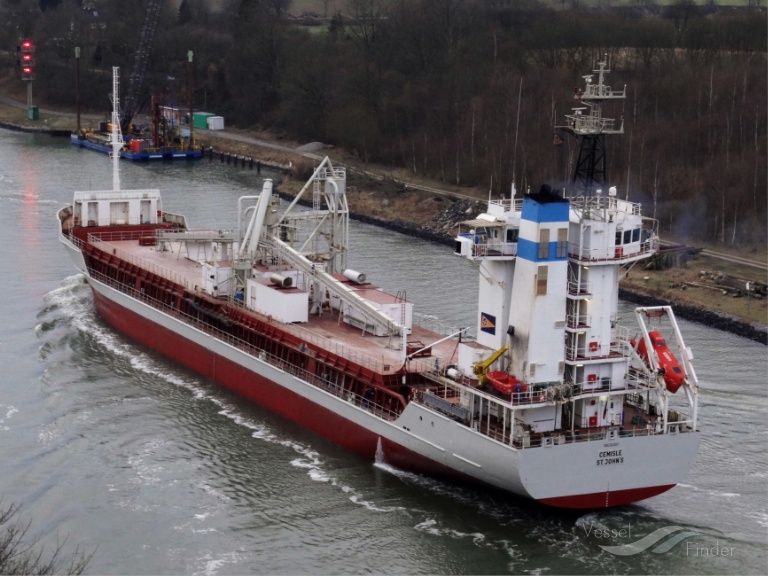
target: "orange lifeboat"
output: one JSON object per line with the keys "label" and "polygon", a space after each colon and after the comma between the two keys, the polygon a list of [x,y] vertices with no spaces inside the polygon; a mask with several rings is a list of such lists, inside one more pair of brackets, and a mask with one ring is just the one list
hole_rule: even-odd
{"label": "orange lifeboat", "polygon": [[[656,331],[650,331],[649,336],[653,348],[656,353],[659,364],[660,372],[664,377],[666,387],[670,392],[675,393],[685,381],[685,374],[680,364],[676,358],[668,348],[662,334]],[[640,339],[637,345],[637,350],[641,357],[648,363],[648,354],[646,348],[644,339]]]}
{"label": "orange lifeboat", "polygon": [[526,392],[528,386],[523,382],[518,380],[515,376],[499,371],[493,371],[487,373],[486,377],[491,383],[494,389],[506,395],[511,395],[512,393],[519,394]]}

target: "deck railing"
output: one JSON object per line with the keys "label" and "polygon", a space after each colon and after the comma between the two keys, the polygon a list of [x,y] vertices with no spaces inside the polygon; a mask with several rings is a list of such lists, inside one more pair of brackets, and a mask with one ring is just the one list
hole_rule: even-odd
{"label": "deck railing", "polygon": [[[619,390],[612,388],[609,381],[599,380],[596,388],[588,389],[579,384],[572,385],[566,389],[553,385],[540,388],[535,386],[525,392],[514,394],[507,400],[472,387],[470,393],[480,398],[482,407],[482,416],[471,416],[470,411],[456,403],[455,399],[459,394],[459,384],[447,381],[435,372],[430,374],[431,378],[437,385],[415,395],[412,400],[472,428],[477,432],[501,443],[519,448],[545,447],[560,444],[660,434],[666,432],[652,420],[653,414],[643,423],[634,423],[586,429],[579,428],[541,433],[513,435],[508,421],[503,427],[497,416],[498,408],[515,411],[546,402],[572,402],[575,398],[601,395],[615,390],[617,395],[624,395],[624,407],[629,415],[634,410],[646,415],[647,406],[643,407],[644,402],[642,394],[651,390],[648,386],[639,387],[629,386]],[[692,428],[692,421],[682,413],[670,412],[669,425],[672,432],[685,432]]]}
{"label": "deck railing", "polygon": [[144,231],[144,233],[138,232],[102,232],[95,234],[88,234],[88,243],[98,247],[100,243],[106,244],[109,248],[99,248],[105,252],[110,252],[122,260],[141,268],[161,277],[180,285],[190,291],[194,291],[194,284],[189,281],[186,276],[154,263],[133,254],[110,243],[110,242],[139,240],[145,237],[154,237],[154,231]]}
{"label": "deck railing", "polygon": [[240,338],[234,336],[194,316],[185,313],[157,299],[140,292],[99,272],[92,271],[91,276],[100,282],[128,295],[132,298],[152,307],[171,316],[183,319],[184,323],[210,335],[218,340],[241,350],[249,355],[298,378],[303,381],[320,388],[336,396],[363,408],[386,420],[392,420],[398,417],[399,412],[388,407],[374,402],[370,399],[347,389],[305,369],[268,352]]}
{"label": "deck railing", "polygon": [[492,241],[482,241],[472,244],[473,248],[473,256],[478,258],[483,257],[491,258],[496,257],[517,256],[518,244],[517,242],[503,242],[490,240]]}
{"label": "deck railing", "polygon": [[[139,257],[108,243],[116,241],[137,240],[153,234],[146,231],[144,233],[138,232],[103,232],[88,235],[88,242],[97,246],[101,243],[106,244],[109,248],[101,248],[104,252],[111,253],[125,261],[180,285],[192,294],[199,287],[193,284],[183,275]],[[281,324],[281,329],[296,335],[305,341],[336,355],[375,372],[386,374],[395,372],[402,368],[402,363],[390,362],[374,357],[320,336],[310,330],[294,324]],[[417,371],[429,370],[434,366],[435,360],[415,359],[408,363],[409,371]],[[267,323],[274,323],[271,319],[252,310],[235,300],[236,305],[240,305],[250,313]],[[129,286],[123,285],[129,290]]]}

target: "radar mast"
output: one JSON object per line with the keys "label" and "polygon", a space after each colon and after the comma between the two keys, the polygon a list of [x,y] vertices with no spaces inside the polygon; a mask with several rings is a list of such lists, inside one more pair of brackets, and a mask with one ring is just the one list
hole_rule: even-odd
{"label": "radar mast", "polygon": [[[626,99],[626,86],[620,91],[614,91],[604,83],[606,73],[610,72],[607,58],[598,63],[598,67],[592,74],[584,76],[585,90],[577,89],[574,98],[585,105],[573,109],[572,114],[566,115],[567,124],[558,128],[576,137],[580,141],[579,156],[574,170],[573,179],[576,194],[590,195],[597,189],[604,187],[607,181],[605,137],[612,134],[623,134],[623,118],[620,126],[616,128],[615,119],[603,117],[603,105],[606,101]],[[595,74],[597,75],[597,83],[592,82]]]}

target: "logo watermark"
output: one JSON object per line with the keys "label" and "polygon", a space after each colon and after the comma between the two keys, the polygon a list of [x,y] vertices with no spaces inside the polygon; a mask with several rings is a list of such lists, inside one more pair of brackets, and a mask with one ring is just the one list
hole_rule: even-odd
{"label": "logo watermark", "polygon": [[[646,551],[656,554],[662,554],[668,552],[677,545],[685,541],[684,547],[686,556],[697,556],[701,557],[716,556],[734,556],[734,548],[727,546],[721,546],[719,541],[715,541],[714,545],[703,543],[697,540],[689,540],[690,538],[703,535],[702,533],[679,526],[667,526],[655,530],[649,534],[627,543],[619,545],[600,545],[600,548],[616,556],[630,556],[639,554]],[[610,529],[591,526],[583,528],[587,536],[601,539],[620,540],[627,540],[637,538],[637,534],[633,534],[631,523],[624,527]]]}

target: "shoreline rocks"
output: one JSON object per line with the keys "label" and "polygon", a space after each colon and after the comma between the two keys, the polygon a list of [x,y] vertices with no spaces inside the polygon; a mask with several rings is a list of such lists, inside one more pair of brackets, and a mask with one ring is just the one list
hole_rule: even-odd
{"label": "shoreline rocks", "polygon": [[720,330],[726,331],[763,344],[768,346],[768,327],[745,322],[717,312],[703,308],[652,297],[641,293],[622,288],[618,291],[620,298],[642,306],[654,306],[665,305],[674,306],[675,316],[691,321],[707,325]]}

